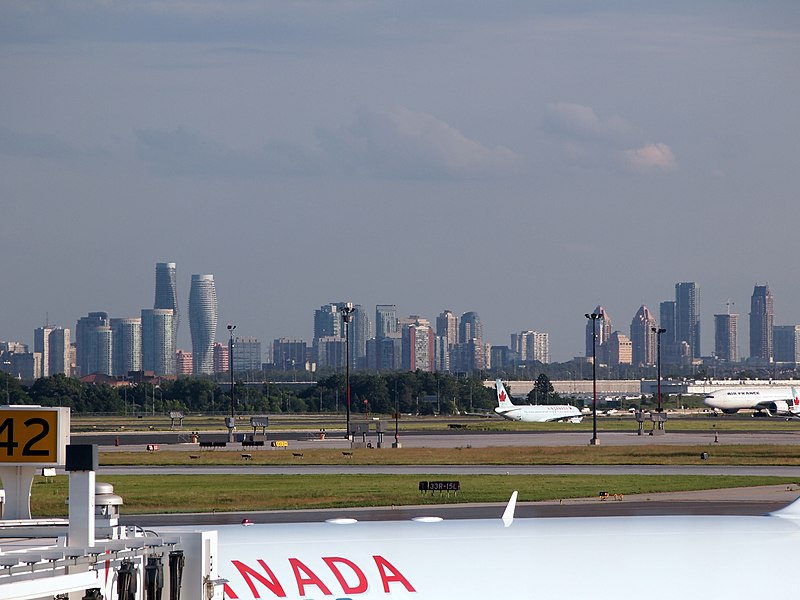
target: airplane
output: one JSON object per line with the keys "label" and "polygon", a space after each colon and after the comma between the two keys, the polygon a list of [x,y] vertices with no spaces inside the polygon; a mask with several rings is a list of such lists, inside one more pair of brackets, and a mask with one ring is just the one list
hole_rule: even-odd
{"label": "airplane", "polygon": [[570,405],[515,405],[510,400],[501,379],[496,379],[496,385],[498,405],[493,412],[508,420],[527,422],[549,422],[567,420],[578,424],[582,418],[582,412],[577,408]]}
{"label": "airplane", "polygon": [[[720,598],[742,600],[768,597],[772,600],[796,599],[798,594],[796,578],[785,576],[766,577],[762,569],[741,567],[758,564],[765,557],[792,556],[800,547],[800,498],[781,510],[762,516],[635,516],[514,518],[518,492],[514,492],[501,518],[450,520],[424,516],[407,521],[361,522],[344,517],[322,523],[239,525],[217,526],[218,551],[215,560],[226,600],[401,600],[484,600],[488,598],[531,600],[546,598],[573,600],[609,596],[616,600]],[[525,557],[526,569],[509,568],[509,558]],[[576,557],[594,556],[580,561],[580,576],[576,576]],[[642,568],[643,556],[654,562],[654,568]],[[665,557],[680,557],[668,565]]]}
{"label": "airplane", "polygon": [[705,396],[704,403],[708,406],[725,414],[734,414],[742,409],[750,409],[765,413],[769,416],[794,417],[800,418],[800,397],[794,387],[776,387],[772,386],[750,387],[740,386],[742,387],[718,389]]}

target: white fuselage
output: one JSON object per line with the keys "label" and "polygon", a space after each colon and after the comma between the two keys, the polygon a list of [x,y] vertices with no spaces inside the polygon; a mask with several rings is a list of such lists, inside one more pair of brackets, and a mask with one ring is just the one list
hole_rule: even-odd
{"label": "white fuselage", "polygon": [[[789,573],[771,574],[754,567],[772,557],[791,557],[800,550],[800,521],[776,516],[751,517],[667,516],[515,519],[507,528],[501,520],[410,521],[237,526],[219,527],[219,574],[226,579],[226,599],[351,600],[426,600],[547,599],[574,600],[609,596],[617,600],[649,599],[664,600],[703,598],[788,600],[798,598],[798,580]],[[519,568],[519,558],[525,558],[525,568]]]}
{"label": "white fuselage", "polygon": [[753,387],[741,386],[741,387],[718,389],[705,396],[704,402],[707,406],[728,413],[733,413],[743,409],[764,410],[771,414],[797,413],[799,409],[792,388],[767,386],[761,387]]}
{"label": "white fuselage", "polygon": [[580,410],[573,406],[569,405],[512,405],[508,406],[501,406],[494,408],[495,412],[504,418],[512,421],[535,422],[545,422],[561,420],[570,420],[575,419],[579,422],[582,417]]}

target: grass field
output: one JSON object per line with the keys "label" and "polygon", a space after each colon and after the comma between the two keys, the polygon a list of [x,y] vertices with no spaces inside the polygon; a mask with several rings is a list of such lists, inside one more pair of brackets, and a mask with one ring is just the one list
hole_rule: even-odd
{"label": "grass field", "polygon": [[[436,503],[505,502],[515,489],[520,492],[519,501],[596,497],[600,491],[618,494],[648,493],[796,483],[794,479],[773,477],[687,476],[536,476],[492,475],[458,476],[462,489],[458,494],[422,496],[418,490],[418,482],[427,479],[443,479],[434,472],[430,475],[312,475],[240,475],[212,476],[190,475],[103,476],[102,480],[112,484],[115,492],[124,499],[123,514],[152,513],[215,512],[366,506],[382,506]],[[38,477],[33,486],[31,507],[34,516],[65,516],[67,512],[68,481],[66,476],[58,476],[51,482]]]}
{"label": "grass field", "polygon": [[[193,452],[164,450],[157,452],[116,452],[102,453],[100,461],[102,465],[216,465],[239,464],[282,465],[314,464],[319,465],[345,464],[398,465],[457,465],[462,464],[519,465],[574,464],[599,465],[625,464],[680,465],[693,464],[716,465],[800,465],[800,446],[755,445],[671,446],[652,445],[633,448],[622,446],[581,446],[559,447],[525,446],[477,448],[405,448],[400,451],[388,450],[353,449],[351,456],[345,456],[340,449],[306,449],[299,451],[267,449],[245,451],[253,458],[244,462],[240,452],[226,451],[199,451]],[[709,454],[708,460],[701,460],[700,456],[704,452]]]}

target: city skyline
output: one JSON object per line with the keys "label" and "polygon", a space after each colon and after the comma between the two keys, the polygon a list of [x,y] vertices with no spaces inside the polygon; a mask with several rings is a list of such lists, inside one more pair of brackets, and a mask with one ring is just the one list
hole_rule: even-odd
{"label": "city skyline", "polygon": [[[177,365],[169,356],[179,350],[193,355],[195,372],[213,373],[213,345],[221,340],[215,338],[218,308],[214,276],[192,274],[188,301],[190,321],[195,320],[195,330],[189,346],[174,343],[173,335],[160,342],[162,355],[157,360],[153,354],[153,317],[166,318],[173,333],[175,309],[141,309],[141,318],[110,317],[108,312],[92,312],[77,319],[75,339],[78,343],[77,364],[79,372],[89,370],[120,374],[128,371],[121,364],[132,359],[132,351],[128,351],[124,360],[120,350],[134,343],[131,338],[111,343],[121,333],[121,327],[146,324],[148,344],[143,345],[141,359],[145,369],[152,368],[154,360],[170,365],[156,370],[174,374]],[[374,320],[361,304],[354,304],[355,322],[351,328],[352,362],[366,358],[366,340],[382,337],[382,319],[394,320],[398,337],[403,330],[403,323],[426,324],[432,335],[447,337],[448,330],[458,328],[458,339],[465,341],[475,334],[489,346],[505,346],[523,356],[527,353],[521,350],[520,337],[536,332],[523,329],[509,332],[504,341],[494,342],[483,333],[483,320],[476,311],[465,311],[459,316],[447,307],[437,315],[403,317],[395,305],[375,304]],[[655,340],[648,330],[660,324],[646,305],[640,306],[629,323],[616,326],[606,308],[598,304],[592,311],[602,315],[597,333],[599,347],[618,334],[622,336],[624,345],[631,345],[633,358],[639,353],[650,358],[643,363],[651,365]],[[295,339],[311,346],[315,338],[336,340],[343,336],[340,310],[344,302],[326,303],[313,311],[312,335],[273,336],[259,337],[241,332],[241,338],[264,344],[269,349],[277,339]],[[702,357],[714,356],[734,362],[739,358],[766,359],[763,352],[746,356],[741,353],[736,315],[730,312],[735,304],[730,299],[726,302],[728,321],[723,321],[721,313],[713,315],[713,341],[712,351]],[[698,320],[700,286],[695,282],[679,282],[674,285],[676,300],[661,301],[661,319],[667,319],[664,312],[667,305],[670,322],[679,320],[678,304],[684,303],[684,321],[695,325],[684,325],[683,337],[697,339],[694,327],[699,329],[702,319]],[[795,324],[774,323],[773,295],[768,285],[755,284],[751,299],[751,313],[747,320],[751,332],[754,325],[768,330],[770,347],[773,326],[794,327]],[[156,304],[165,304],[164,297],[169,296],[168,305],[180,305],[176,262],[156,264]],[[678,325],[666,330],[665,357],[666,362],[681,362],[675,340],[681,335]],[[34,329],[34,349],[46,348],[48,332],[65,327],[50,324]],[[552,357],[552,362],[563,362],[581,356],[591,356],[591,325],[584,322],[584,352],[561,360]],[[539,332],[547,340],[541,351],[550,360],[550,340],[554,337],[551,332]],[[616,337],[604,351],[613,352],[619,360],[620,338]],[[681,352],[685,359],[702,358],[692,354],[691,345],[683,339],[686,349]],[[105,335],[105,342],[85,340],[86,335]],[[0,341],[27,343],[25,339],[4,339],[0,331]],[[197,347],[205,347],[205,359],[196,351]],[[92,356],[86,356],[86,348],[92,348]],[[771,349],[765,362],[772,362]],[[102,348],[102,359],[96,354]],[[688,292],[690,300],[683,298]]]}
{"label": "city skyline", "polygon": [[750,348],[746,314],[753,285],[769,282],[777,325],[800,323],[800,280],[791,277],[800,183],[797,161],[800,31],[798,2],[536,2],[270,3],[242,0],[220,3],[50,3],[10,0],[0,7],[0,73],[5,84],[0,115],[0,265],[0,338],[31,342],[31,330],[49,324],[72,328],[88,311],[106,311],[115,318],[134,318],[153,303],[153,264],[165,260],[176,262],[180,348],[190,350],[187,302],[191,273],[215,273],[220,322],[258,339],[311,338],[310,314],[324,302],[348,300],[366,307],[394,303],[400,316],[419,314],[432,322],[444,310],[479,313],[488,342],[508,346],[509,334],[527,330],[549,332],[551,361],[584,355],[584,313],[602,305],[622,333],[642,304],[658,317],[662,302],[673,301],[676,281],[700,285],[701,356],[714,351],[713,318],[731,301],[740,317],[739,354]]}

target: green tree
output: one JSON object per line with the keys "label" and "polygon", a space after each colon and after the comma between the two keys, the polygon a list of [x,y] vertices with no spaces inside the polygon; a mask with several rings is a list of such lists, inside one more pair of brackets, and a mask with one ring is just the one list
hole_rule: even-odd
{"label": "green tree", "polygon": [[555,394],[553,386],[549,378],[545,373],[541,373],[536,380],[533,388],[528,395],[528,402],[534,404],[548,404],[558,399],[557,393]]}

